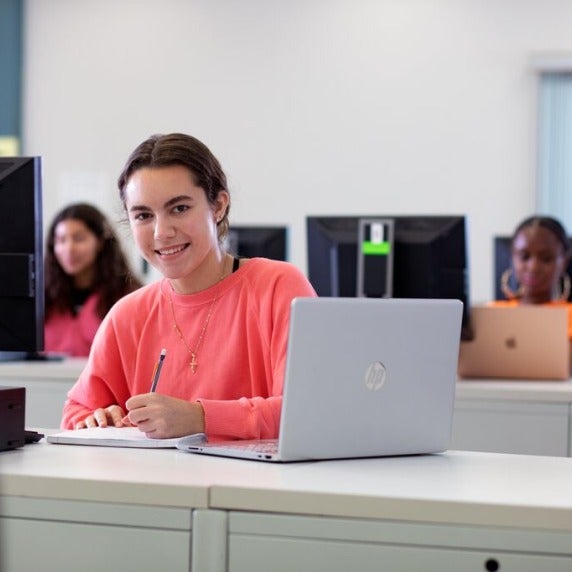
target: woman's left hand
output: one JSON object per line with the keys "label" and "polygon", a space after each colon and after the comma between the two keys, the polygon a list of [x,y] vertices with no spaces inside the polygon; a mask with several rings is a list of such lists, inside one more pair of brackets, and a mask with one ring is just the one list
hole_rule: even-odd
{"label": "woman's left hand", "polygon": [[114,404],[104,408],[99,408],[82,420],[76,423],[74,427],[76,429],[113,426],[117,427],[121,427],[125,425],[130,426],[128,419],[125,416],[124,410],[118,405]]}

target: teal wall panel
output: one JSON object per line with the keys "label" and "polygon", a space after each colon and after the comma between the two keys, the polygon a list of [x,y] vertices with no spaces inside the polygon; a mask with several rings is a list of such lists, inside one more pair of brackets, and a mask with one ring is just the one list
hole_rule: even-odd
{"label": "teal wall panel", "polygon": [[23,0],[0,0],[0,136],[11,136],[20,137],[21,131],[22,61],[22,52]]}

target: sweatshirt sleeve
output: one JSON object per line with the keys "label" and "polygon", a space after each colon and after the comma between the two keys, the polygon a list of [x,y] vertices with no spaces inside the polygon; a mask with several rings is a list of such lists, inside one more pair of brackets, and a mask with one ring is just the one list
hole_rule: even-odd
{"label": "sweatshirt sleeve", "polygon": [[250,319],[258,321],[258,327],[268,340],[266,349],[269,355],[260,355],[260,360],[269,359],[270,363],[266,395],[245,397],[233,400],[214,400],[200,399],[205,415],[206,432],[211,440],[230,439],[258,439],[277,438],[279,430],[289,326],[291,302],[295,297],[315,297],[316,293],[308,281],[296,267],[287,264],[286,271],[282,271],[270,280],[266,277],[259,278],[251,287],[253,304],[256,308],[256,313],[250,315]]}
{"label": "sweatshirt sleeve", "polygon": [[78,421],[82,421],[96,409],[114,404],[118,404],[125,409],[125,403],[129,396],[129,391],[117,341],[117,335],[111,314],[107,315],[96,334],[90,355],[85,367],[77,381],[68,393],[63,409],[61,428],[66,429],[73,429]]}

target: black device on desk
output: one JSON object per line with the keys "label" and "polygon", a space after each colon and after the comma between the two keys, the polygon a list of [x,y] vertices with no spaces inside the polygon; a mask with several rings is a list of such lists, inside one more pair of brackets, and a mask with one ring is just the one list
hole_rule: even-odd
{"label": "black device on desk", "polygon": [[22,447],[25,443],[25,396],[26,392],[25,388],[0,387],[0,451]]}
{"label": "black device on desk", "polygon": [[21,447],[26,444],[36,443],[42,439],[45,435],[39,432],[31,430],[25,430],[25,401],[26,391],[24,387],[17,388],[9,387],[0,387],[0,451],[10,450]]}

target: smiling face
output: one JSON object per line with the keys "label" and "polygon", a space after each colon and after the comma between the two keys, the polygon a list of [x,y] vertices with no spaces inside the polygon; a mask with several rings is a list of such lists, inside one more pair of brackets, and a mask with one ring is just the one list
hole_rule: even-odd
{"label": "smiling face", "polygon": [[512,253],[512,261],[515,275],[521,286],[521,302],[534,304],[550,302],[557,287],[558,281],[566,267],[567,261],[563,246],[553,232],[539,225],[531,225],[520,230],[513,240]]}
{"label": "smiling face", "polygon": [[217,233],[217,221],[225,212],[229,199],[227,191],[220,191],[214,204],[210,204],[203,189],[195,184],[191,173],[186,167],[174,166],[153,168],[145,167],[133,172],[125,187],[125,205],[134,239],[143,257],[164,276],[169,279],[177,292],[192,293],[208,288],[219,280],[224,254],[219,244]]}
{"label": "smiling face", "polygon": [[65,273],[73,277],[75,285],[80,288],[89,288],[92,284],[95,274],[95,265],[101,246],[100,240],[81,220],[71,218],[60,221],[54,228],[54,255]]}

